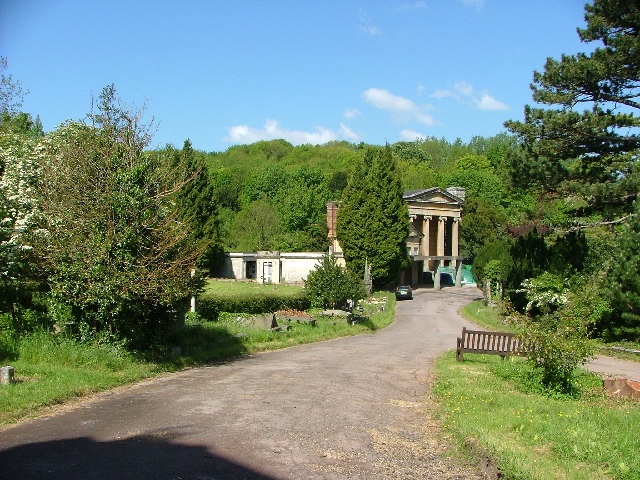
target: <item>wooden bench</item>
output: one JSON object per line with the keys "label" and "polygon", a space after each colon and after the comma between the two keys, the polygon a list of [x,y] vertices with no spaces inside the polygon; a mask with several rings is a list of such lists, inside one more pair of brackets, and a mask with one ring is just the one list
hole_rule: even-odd
{"label": "wooden bench", "polygon": [[513,333],[489,331],[484,331],[468,330],[463,326],[461,337],[457,337],[456,357],[458,361],[464,361],[464,353],[490,354],[499,355],[503,358],[510,355],[517,355],[526,356],[527,350],[522,341]]}

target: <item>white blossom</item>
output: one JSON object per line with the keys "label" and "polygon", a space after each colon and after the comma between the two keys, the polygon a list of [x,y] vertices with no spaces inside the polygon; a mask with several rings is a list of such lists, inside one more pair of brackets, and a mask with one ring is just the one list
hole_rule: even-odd
{"label": "white blossom", "polygon": [[20,135],[2,133],[0,137],[0,219],[0,273],[0,277],[7,279],[15,278],[16,270],[19,264],[23,259],[23,253],[31,250],[32,246],[25,243],[27,234],[35,227],[35,223],[38,213],[34,192],[34,188],[39,172],[39,160],[43,152],[43,146]]}

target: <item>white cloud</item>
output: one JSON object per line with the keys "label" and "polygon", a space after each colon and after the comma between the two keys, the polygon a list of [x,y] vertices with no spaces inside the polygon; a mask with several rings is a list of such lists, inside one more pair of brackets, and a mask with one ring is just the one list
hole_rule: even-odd
{"label": "white cloud", "polygon": [[471,105],[478,110],[508,110],[509,106],[493,97],[485,92],[477,94],[473,86],[465,82],[459,82],[454,85],[453,90],[437,90],[430,95],[430,96],[439,100],[442,100],[446,98],[452,98],[462,103],[466,103]]}
{"label": "white cloud", "polygon": [[479,10],[484,6],[485,2],[485,0],[461,0],[461,3],[466,6],[475,8]]}
{"label": "white cloud", "polygon": [[340,124],[340,129],[341,137],[346,140],[353,142],[358,142],[362,140],[362,136],[355,132],[349,127],[343,123]]}
{"label": "white cloud", "polygon": [[485,93],[478,99],[474,99],[475,104],[477,109],[484,110],[508,110],[509,108],[506,104]]}
{"label": "white cloud", "polygon": [[295,145],[308,144],[316,145],[326,143],[337,139],[337,135],[331,130],[321,127],[317,127],[315,131],[311,132],[283,129],[276,120],[268,120],[262,129],[253,128],[246,125],[237,125],[229,128],[229,134],[224,141],[235,144],[248,144],[263,140],[284,139]]}
{"label": "white cloud", "polygon": [[361,112],[357,109],[356,108],[353,108],[345,110],[344,114],[343,114],[345,119],[352,119],[360,116]]}
{"label": "white cloud", "polygon": [[389,110],[396,112],[411,112],[417,109],[416,105],[411,100],[393,94],[386,89],[371,88],[363,92],[364,99],[377,108]]}
{"label": "white cloud", "polygon": [[385,89],[371,88],[362,93],[365,101],[378,109],[390,111],[393,115],[394,120],[402,122],[417,121],[431,127],[437,123],[433,117],[425,112],[429,107],[427,106],[419,106],[411,100],[394,94]]}
{"label": "white cloud", "polygon": [[447,90],[437,90],[431,94],[430,97],[437,98],[435,99],[441,100],[448,97],[459,99],[459,98],[453,91]]}
{"label": "white cloud", "polygon": [[370,17],[364,11],[360,11],[359,18],[360,16],[360,21],[358,26],[358,30],[362,33],[373,36],[382,35],[382,30],[378,26],[374,25]]}
{"label": "white cloud", "polygon": [[410,141],[414,141],[418,139],[425,139],[428,137],[427,136],[419,132],[412,130],[405,130],[407,129],[400,131],[400,135],[403,140]]}

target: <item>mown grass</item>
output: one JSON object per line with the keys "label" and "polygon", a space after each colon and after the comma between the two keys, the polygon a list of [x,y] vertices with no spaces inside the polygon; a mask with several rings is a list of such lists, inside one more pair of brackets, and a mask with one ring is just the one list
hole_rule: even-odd
{"label": "mown grass", "polygon": [[[640,449],[640,404],[636,401],[610,398],[603,392],[601,379],[581,369],[574,378],[576,393],[572,396],[548,393],[541,386],[540,375],[525,359],[517,358],[502,360],[499,356],[467,355],[464,362],[456,362],[454,353],[450,352],[436,361],[436,381],[433,392],[440,401],[445,429],[462,445],[475,445],[481,453],[495,460],[505,479],[537,480],[542,479],[640,479],[640,458],[637,454]],[[487,328],[499,330],[508,330],[495,311],[482,306],[482,302],[475,302],[462,309],[465,316]]]}
{"label": "mown grass", "polygon": [[221,280],[217,279],[209,279],[205,285],[204,294],[213,294],[225,297],[245,297],[253,295],[266,295],[273,294],[283,296],[290,295],[292,296],[300,294],[303,290],[303,286],[280,284],[276,284],[262,285],[254,282]]}
{"label": "mown grass", "polygon": [[509,327],[504,324],[498,308],[485,305],[483,300],[475,300],[460,309],[463,316],[468,319],[489,330],[502,331],[511,331]]}
{"label": "mown grass", "polygon": [[[351,326],[346,321],[317,315],[316,327],[305,324],[292,323],[289,329],[277,332],[244,327],[233,321],[238,314],[224,314],[221,320],[214,322],[191,320],[182,328],[171,332],[165,345],[152,355],[126,351],[123,347],[97,338],[80,341],[43,331],[31,333],[16,341],[10,355],[0,356],[0,364],[13,366],[16,373],[15,384],[0,387],[0,426],[5,426],[23,418],[39,415],[45,407],[62,403],[70,399],[130,383],[168,371],[237,358],[247,354],[375,331],[391,323],[395,304],[393,295],[383,292],[375,297],[387,299],[386,308],[381,312],[378,304],[368,305],[363,321]],[[257,294],[263,295],[271,286],[265,286]],[[291,290],[295,296],[301,287],[295,287]]]}

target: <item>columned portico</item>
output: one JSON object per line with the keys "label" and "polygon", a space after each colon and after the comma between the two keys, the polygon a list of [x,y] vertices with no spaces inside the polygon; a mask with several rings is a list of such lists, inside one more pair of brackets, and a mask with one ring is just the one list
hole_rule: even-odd
{"label": "columned portico", "polygon": [[407,203],[411,225],[409,230],[414,233],[409,235],[407,241],[407,250],[412,259],[412,267],[405,275],[409,275],[412,283],[424,283],[433,281],[434,288],[440,288],[440,281],[441,271],[455,269],[454,282],[459,285],[462,265],[462,259],[459,255],[459,224],[464,203],[464,190],[459,188],[446,190],[438,188],[406,191],[403,196]]}

